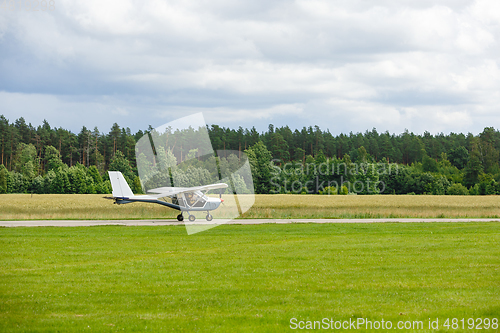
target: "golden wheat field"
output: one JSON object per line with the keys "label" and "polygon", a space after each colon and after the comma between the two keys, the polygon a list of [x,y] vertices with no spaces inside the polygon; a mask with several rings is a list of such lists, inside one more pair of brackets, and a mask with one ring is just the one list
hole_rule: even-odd
{"label": "golden wheat field", "polygon": [[[243,214],[242,218],[405,218],[434,218],[449,217],[464,218],[469,217],[500,218],[500,196],[449,196],[405,195],[344,196],[298,195],[256,195],[254,204],[250,210]],[[134,203],[123,205],[115,205],[112,200],[103,199],[103,195],[82,195],[74,194],[64,195],[52,194],[40,195],[20,194],[1,194],[0,199],[0,220],[62,219],[174,219],[179,212],[156,204]],[[222,217],[225,206],[211,213],[216,217]]]}

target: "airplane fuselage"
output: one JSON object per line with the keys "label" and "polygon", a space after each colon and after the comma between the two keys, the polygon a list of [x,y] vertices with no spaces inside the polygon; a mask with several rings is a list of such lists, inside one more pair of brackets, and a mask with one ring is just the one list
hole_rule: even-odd
{"label": "airplane fuselage", "polygon": [[217,209],[223,201],[218,198],[212,198],[208,197],[199,191],[187,194],[182,193],[177,195],[170,202],[165,198],[158,198],[153,196],[143,195],[135,195],[132,197],[114,197],[116,204],[125,204],[135,202],[144,202],[161,204],[170,208],[182,211],[211,211]]}

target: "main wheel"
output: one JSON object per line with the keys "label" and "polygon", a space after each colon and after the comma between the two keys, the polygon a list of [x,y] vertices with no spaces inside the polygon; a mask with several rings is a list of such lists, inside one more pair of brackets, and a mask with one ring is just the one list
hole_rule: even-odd
{"label": "main wheel", "polygon": [[209,214],[207,214],[206,219],[206,220],[210,222],[211,221],[213,220],[213,216]]}
{"label": "main wheel", "polygon": [[192,222],[194,222],[196,218],[194,215],[190,215],[189,217],[189,221]]}
{"label": "main wheel", "polygon": [[183,218],[184,219],[182,214],[180,214],[177,216],[177,220],[181,222],[182,220],[183,222]]}

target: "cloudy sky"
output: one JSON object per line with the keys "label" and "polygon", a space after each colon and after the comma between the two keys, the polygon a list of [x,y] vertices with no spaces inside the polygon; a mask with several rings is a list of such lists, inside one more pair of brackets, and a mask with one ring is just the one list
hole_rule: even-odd
{"label": "cloudy sky", "polygon": [[52,126],[66,128],[78,133],[83,125],[107,132],[114,122],[133,131],[158,126],[170,120],[202,111],[207,123],[233,127],[255,127],[261,132],[270,123],[278,126],[289,125],[292,129],[315,124],[336,134],[369,130],[374,127],[381,131],[400,133],[406,128],[417,133],[480,132],[486,126],[500,127],[500,2],[496,0],[389,1],[355,0],[321,1],[312,0],[282,1],[257,0],[247,1],[219,0],[183,1],[77,1],[55,0],[51,11],[37,11],[15,8],[0,8],[0,112],[12,122],[22,116],[37,127],[46,118]]}

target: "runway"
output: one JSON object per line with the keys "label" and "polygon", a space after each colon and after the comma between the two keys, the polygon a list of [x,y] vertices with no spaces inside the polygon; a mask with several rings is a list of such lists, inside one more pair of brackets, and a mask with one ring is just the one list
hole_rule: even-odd
{"label": "runway", "polygon": [[235,225],[279,224],[308,223],[315,223],[319,224],[332,223],[433,223],[447,223],[460,222],[464,223],[471,222],[500,222],[499,218],[461,218],[457,219],[447,218],[437,218],[433,219],[425,218],[389,218],[387,219],[247,219],[225,220],[214,220],[210,222],[203,220],[192,222],[179,222],[176,220],[37,220],[15,221],[0,221],[0,227],[71,227],[94,226],[112,225],[129,226],[172,226],[177,225],[182,226],[186,224],[203,225],[220,225],[224,224]]}

